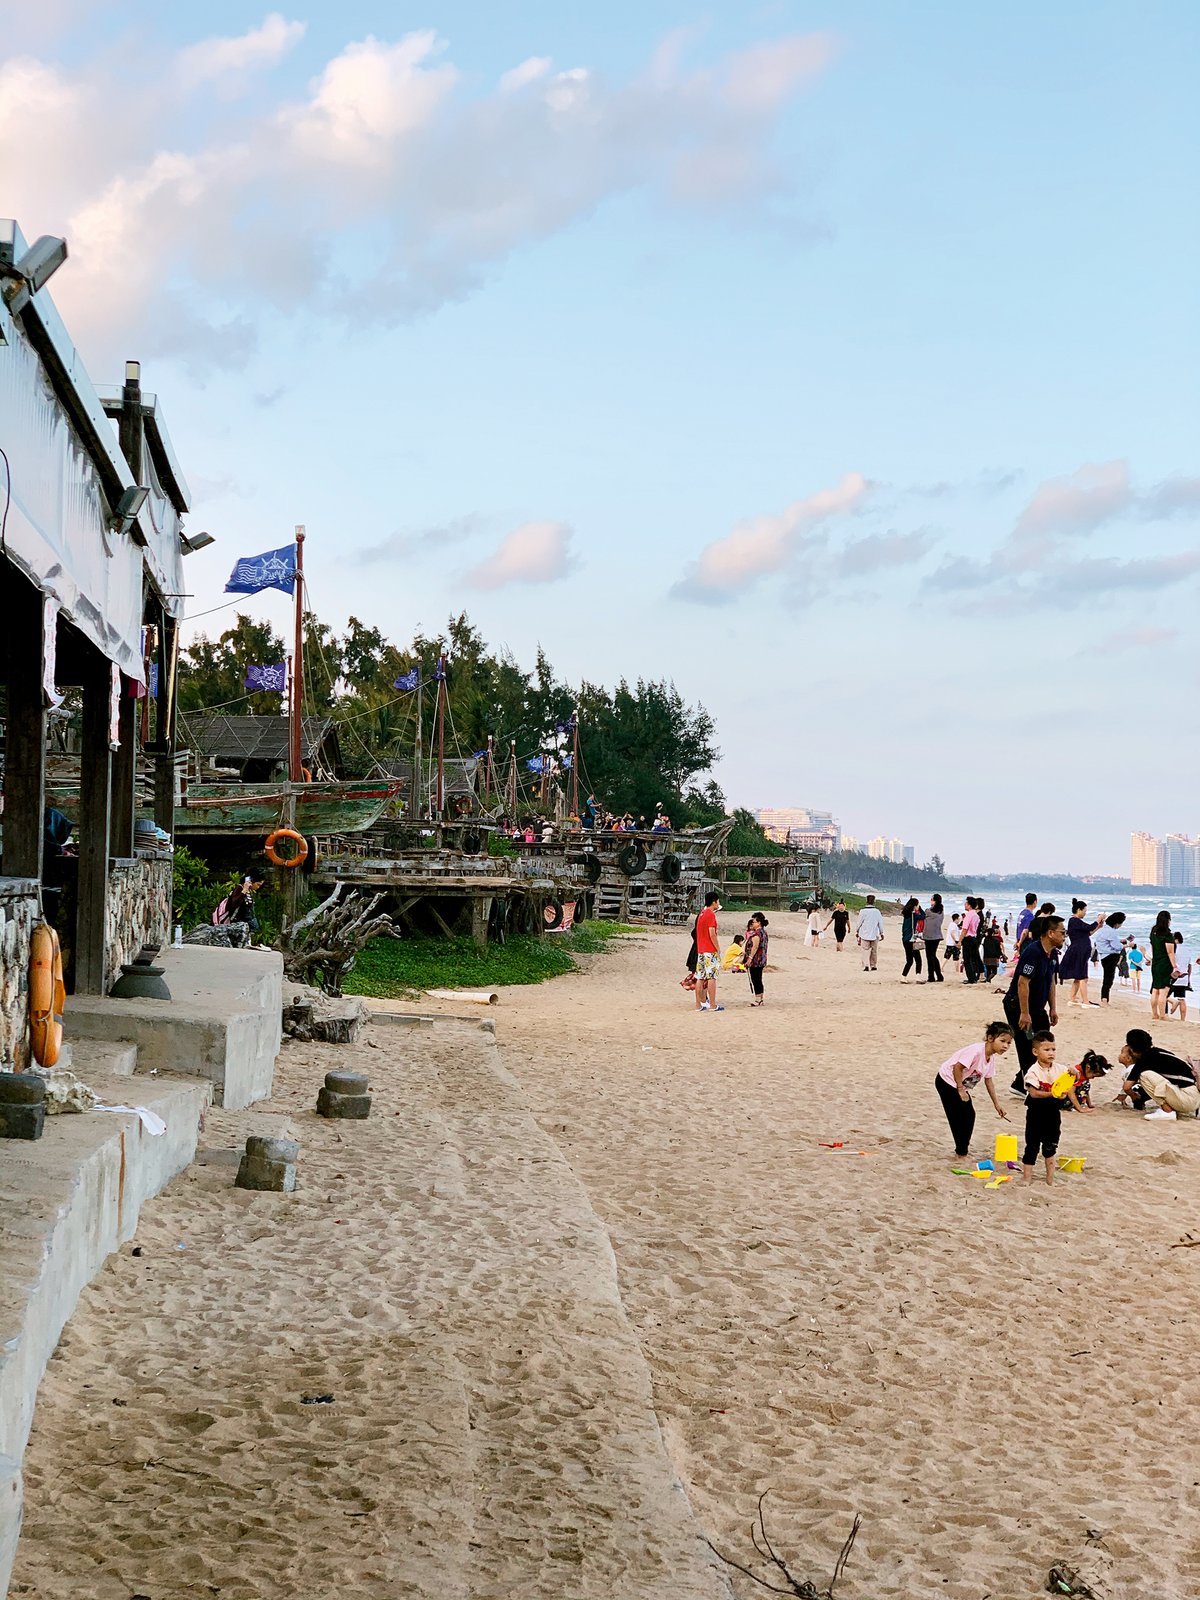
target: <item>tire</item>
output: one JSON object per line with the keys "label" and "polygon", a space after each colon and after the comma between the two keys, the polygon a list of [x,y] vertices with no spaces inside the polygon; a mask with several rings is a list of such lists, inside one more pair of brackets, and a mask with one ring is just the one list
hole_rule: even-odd
{"label": "tire", "polygon": [[311,874],[316,870],[319,860],[319,854],[316,836],[310,836],[305,841],[308,848],[308,854],[302,864],[302,870],[307,874]]}
{"label": "tire", "polygon": [[585,860],[585,875],[588,883],[594,885],[599,883],[603,870],[603,866],[599,856],[594,853],[589,853]]}
{"label": "tire", "polygon": [[665,856],[661,865],[661,878],[664,883],[670,885],[678,882],[682,874],[682,864],[678,855],[671,853]]}
{"label": "tire", "polygon": [[562,924],[564,917],[564,907],[559,901],[547,901],[543,909],[543,925],[548,930],[558,929]]}
{"label": "tire", "polygon": [[481,836],[477,833],[468,833],[463,836],[462,843],[462,849],[465,854],[478,855],[482,850]]}
{"label": "tire", "polygon": [[619,853],[617,863],[622,873],[628,877],[636,876],[645,870],[647,859],[643,846],[636,841],[623,847]]}

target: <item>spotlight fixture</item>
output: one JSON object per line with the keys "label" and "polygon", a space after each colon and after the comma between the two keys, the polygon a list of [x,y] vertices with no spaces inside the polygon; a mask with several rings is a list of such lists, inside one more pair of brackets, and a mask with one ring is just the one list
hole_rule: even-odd
{"label": "spotlight fixture", "polygon": [[209,546],[216,542],[214,536],[204,530],[191,535],[180,534],[180,542],[182,554],[186,556]]}
{"label": "spotlight fixture", "polygon": [[18,260],[13,260],[9,251],[0,251],[0,276],[8,280],[3,292],[10,312],[17,315],[67,259],[68,249],[65,239],[43,234]]}
{"label": "spotlight fixture", "polygon": [[128,532],[149,497],[149,490],[144,487],[131,487],[124,490],[109,520],[110,531],[121,533]]}

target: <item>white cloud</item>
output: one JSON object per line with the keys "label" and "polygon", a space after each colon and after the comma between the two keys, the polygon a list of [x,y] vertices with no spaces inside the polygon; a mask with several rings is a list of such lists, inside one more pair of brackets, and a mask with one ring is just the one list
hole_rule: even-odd
{"label": "white cloud", "polygon": [[239,92],[248,86],[249,76],[256,70],[274,66],[300,42],[306,31],[306,23],[286,20],[281,13],[273,12],[268,15],[259,27],[238,36],[209,38],[183,49],[176,59],[176,69],[180,82],[186,90],[212,82],[222,94]]}
{"label": "white cloud", "polygon": [[286,101],[262,79],[238,118],[209,115],[213,86],[275,64],[297,42],[302,25],[273,12],[260,26],[238,37],[206,39],[156,63],[144,40],[135,59],[116,52],[67,70],[25,58],[0,65],[0,147],[23,150],[4,197],[28,233],[63,232],[71,244],[71,263],[53,288],[69,326],[97,367],[120,358],[135,337],[146,356],[182,349],[202,357],[209,328],[214,361],[241,360],[264,311],[318,311],[390,324],[466,296],[513,253],[582,219],[610,198],[640,188],[676,204],[740,209],[786,186],[770,162],[770,139],[788,100],[829,57],[828,45],[804,35],[759,46],[688,71],[680,41],[635,77],[612,81],[581,65],[556,73],[547,57],[528,57],[491,90],[473,90],[449,58],[444,41],[427,29],[390,42],[370,37],[348,43],[324,63],[302,95]]}
{"label": "white cloud", "polygon": [[552,521],[531,521],[518,526],[502,542],[495,553],[466,574],[465,581],[473,588],[491,590],[513,584],[543,584],[555,582],[567,576],[575,564],[570,550],[571,530],[566,524]]}
{"label": "white cloud", "polygon": [[681,598],[719,603],[729,599],[763,577],[786,568],[802,542],[827,521],[858,509],[869,491],[862,473],[847,473],[839,484],[792,503],[779,514],[765,514],[743,519],[726,536],[707,545],[698,560],[673,591]]}
{"label": "white cloud", "polygon": [[1087,533],[1130,508],[1134,501],[1128,462],[1116,460],[1104,463],[1085,465],[1066,477],[1046,481],[1039,485],[1018,519],[1015,531],[1017,538],[1035,538],[1049,535]]}

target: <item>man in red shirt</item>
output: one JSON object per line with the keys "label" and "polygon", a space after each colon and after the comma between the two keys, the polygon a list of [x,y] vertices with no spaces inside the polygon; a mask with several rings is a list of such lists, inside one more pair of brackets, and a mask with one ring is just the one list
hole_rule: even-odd
{"label": "man in red shirt", "polygon": [[698,1010],[724,1011],[724,1007],[717,1004],[716,978],[719,967],[719,951],[717,921],[717,912],[721,909],[719,894],[711,891],[706,897],[704,909],[699,913],[696,925],[697,975],[696,1000]]}

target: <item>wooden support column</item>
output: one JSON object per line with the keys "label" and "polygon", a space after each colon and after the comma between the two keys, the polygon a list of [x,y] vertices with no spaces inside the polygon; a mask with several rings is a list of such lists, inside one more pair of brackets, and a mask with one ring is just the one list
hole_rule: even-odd
{"label": "wooden support column", "polygon": [[471,936],[474,946],[481,954],[486,953],[488,946],[488,928],[493,898],[474,896],[471,903]]}
{"label": "wooden support column", "polygon": [[79,822],[76,832],[79,854],[75,956],[75,992],[82,994],[104,993],[105,965],[105,917],[108,889],[111,800],[110,700],[111,688],[111,663],[89,644],[85,651],[86,662],[83,673],[82,748]]}
{"label": "wooden support column", "polygon": [[42,685],[45,614],[43,595],[29,584],[16,582],[11,567],[5,577],[20,592],[12,594],[12,604],[5,607],[5,633],[7,644],[7,740],[3,827],[3,862],[5,875],[41,880],[43,863],[46,714]]}
{"label": "wooden support column", "polygon": [[119,713],[120,746],[112,759],[112,787],[110,833],[110,855],[119,858],[130,858],[134,852],[134,837],[138,701],[124,693],[124,684]]}
{"label": "wooden support column", "polygon": [[158,697],[155,724],[154,819],[156,826],[174,837],[176,720],[177,716],[175,675],[178,644],[178,623],[164,613],[159,631],[159,642],[157,656],[158,680]]}

